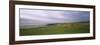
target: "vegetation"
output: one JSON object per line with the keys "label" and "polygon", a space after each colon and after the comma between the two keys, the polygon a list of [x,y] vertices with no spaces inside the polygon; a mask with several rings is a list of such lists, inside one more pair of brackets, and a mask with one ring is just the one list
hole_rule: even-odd
{"label": "vegetation", "polygon": [[44,27],[32,28],[26,28],[20,29],[20,34],[21,36],[28,35],[45,35],[58,34],[69,34],[82,33],[89,33],[90,28],[88,27],[90,27],[89,23],[85,22],[87,23],[61,23],[53,25],[48,25]]}

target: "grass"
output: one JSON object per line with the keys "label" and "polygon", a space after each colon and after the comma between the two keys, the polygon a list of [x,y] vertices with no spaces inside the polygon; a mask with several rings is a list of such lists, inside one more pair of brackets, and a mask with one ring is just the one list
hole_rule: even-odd
{"label": "grass", "polygon": [[65,23],[61,24],[49,25],[45,27],[34,28],[30,28],[20,29],[20,36],[29,35],[45,35],[58,34],[69,34],[82,33],[89,33],[90,29],[89,30],[89,26],[90,28],[89,23]]}

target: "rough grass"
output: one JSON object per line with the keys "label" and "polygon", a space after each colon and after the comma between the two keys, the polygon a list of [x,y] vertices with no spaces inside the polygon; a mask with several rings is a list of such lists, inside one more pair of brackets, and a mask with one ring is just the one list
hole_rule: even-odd
{"label": "rough grass", "polygon": [[45,27],[35,28],[30,28],[24,29],[20,29],[20,34],[21,36],[26,35],[45,35],[58,34],[69,34],[82,33],[89,33],[89,29],[90,31],[89,26],[90,28],[89,23],[63,23],[65,24],[61,24],[49,25]]}

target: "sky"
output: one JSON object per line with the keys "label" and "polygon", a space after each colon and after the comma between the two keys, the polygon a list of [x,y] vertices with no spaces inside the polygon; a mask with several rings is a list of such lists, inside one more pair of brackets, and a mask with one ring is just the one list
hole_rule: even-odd
{"label": "sky", "polygon": [[26,9],[20,8],[20,18],[19,16],[20,21],[20,25],[39,25],[44,24],[57,23],[67,23],[80,22],[89,21],[90,17],[90,12],[88,11],[79,11],[65,10],[46,10],[40,9],[42,10],[38,9]]}

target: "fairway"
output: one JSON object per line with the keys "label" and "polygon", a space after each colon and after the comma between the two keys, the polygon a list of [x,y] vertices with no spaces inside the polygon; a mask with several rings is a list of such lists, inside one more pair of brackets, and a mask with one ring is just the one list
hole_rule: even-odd
{"label": "fairway", "polygon": [[44,26],[44,27],[30,28],[21,28],[20,31],[20,36],[31,35],[46,35],[59,34],[74,34],[79,33],[77,34],[82,33],[89,33],[90,31],[90,24],[88,23],[58,23],[60,24],[48,25]]}

